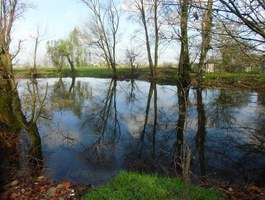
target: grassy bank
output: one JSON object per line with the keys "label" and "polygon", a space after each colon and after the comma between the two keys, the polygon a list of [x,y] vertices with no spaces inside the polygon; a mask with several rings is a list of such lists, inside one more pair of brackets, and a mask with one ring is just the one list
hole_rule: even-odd
{"label": "grassy bank", "polygon": [[259,90],[265,90],[265,76],[264,74],[252,73],[208,73],[210,74],[206,74],[204,84],[205,87],[224,88],[238,88],[242,89]]}
{"label": "grassy bank", "polygon": [[[161,177],[153,175],[142,175],[137,173],[125,172],[121,172],[111,183],[105,186],[99,187],[87,193],[83,198],[83,200],[87,200],[91,199],[96,200],[131,200],[135,199],[142,200],[163,200],[161,199],[174,200],[183,199],[183,184],[180,179],[174,178]],[[197,186],[191,185],[188,188],[188,194],[189,198],[194,200],[199,199],[210,200],[225,199],[224,196],[214,189],[208,189]]]}
{"label": "grassy bank", "polygon": [[[252,90],[265,90],[265,75],[260,74],[256,73],[209,73],[205,74],[204,87],[219,88],[236,88]],[[112,72],[109,68],[99,67],[80,67],[75,70],[74,76],[79,77],[112,78]],[[176,85],[178,79],[177,72],[177,68],[157,68],[157,76],[155,79],[158,83]],[[131,74],[130,68],[118,68],[117,76],[120,80],[133,78],[141,80],[150,80],[149,72],[149,68],[140,68],[136,70],[135,74]],[[72,75],[70,68],[64,68],[60,75],[55,68],[38,68],[37,78],[41,78],[62,77],[71,77]],[[16,77],[21,78],[30,78],[30,68],[18,68],[14,70]],[[197,79],[193,78],[192,84],[196,86],[196,80]],[[195,73],[191,75],[195,78]]]}

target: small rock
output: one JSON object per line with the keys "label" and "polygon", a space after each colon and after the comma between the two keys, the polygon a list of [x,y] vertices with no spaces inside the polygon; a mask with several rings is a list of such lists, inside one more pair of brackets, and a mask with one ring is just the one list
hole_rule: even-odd
{"label": "small rock", "polygon": [[58,184],[56,188],[58,189],[62,189],[64,187],[63,184]]}
{"label": "small rock", "polygon": [[46,194],[47,198],[49,199],[54,197],[55,196],[56,188],[54,187],[50,187],[52,188],[49,188]]}
{"label": "small rock", "polygon": [[19,183],[19,181],[17,180],[12,181],[9,185],[12,187],[14,187],[18,185]]}
{"label": "small rock", "polygon": [[229,192],[233,192],[233,190],[230,186],[228,189]]}
{"label": "small rock", "polygon": [[43,176],[39,176],[36,180],[37,182],[41,182],[45,180],[45,177]]}
{"label": "small rock", "polygon": [[61,184],[67,189],[69,189],[71,187],[71,183],[67,181],[66,181]]}
{"label": "small rock", "polygon": [[69,197],[71,197],[75,196],[75,193],[71,193],[70,192]]}
{"label": "small rock", "polygon": [[46,189],[44,186],[38,186],[36,189],[38,192],[43,193],[47,190]]}

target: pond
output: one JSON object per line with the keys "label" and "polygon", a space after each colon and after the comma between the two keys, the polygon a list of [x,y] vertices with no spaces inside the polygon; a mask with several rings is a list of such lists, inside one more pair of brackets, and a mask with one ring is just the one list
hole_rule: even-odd
{"label": "pond", "polygon": [[[105,184],[122,170],[133,170],[163,174],[175,174],[180,175],[180,167],[189,149],[191,153],[191,165],[192,177],[203,177],[225,181],[236,184],[254,183],[261,186],[265,186],[265,93],[261,93],[241,91],[230,91],[214,89],[197,90],[193,88],[189,90],[188,97],[185,102],[184,116],[177,86],[162,85],[140,81],[119,81],[108,79],[82,78],[64,78],[62,79],[37,79],[38,91],[38,96],[43,98],[47,87],[47,95],[44,108],[37,124],[41,139],[43,166],[47,173],[56,180],[69,180],[76,184],[89,184],[98,185]],[[23,111],[28,118],[32,112],[30,93],[27,87],[29,80],[22,79],[18,81],[19,94],[22,102]],[[30,146],[30,142],[26,132],[22,130],[19,141],[20,155],[25,155]]]}

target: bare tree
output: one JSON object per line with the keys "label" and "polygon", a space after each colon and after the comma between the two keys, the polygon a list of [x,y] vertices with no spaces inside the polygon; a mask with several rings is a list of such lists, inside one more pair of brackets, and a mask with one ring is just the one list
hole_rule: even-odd
{"label": "bare tree", "polygon": [[30,36],[34,41],[34,47],[33,62],[33,70],[32,68],[31,74],[32,78],[36,78],[37,72],[37,52],[39,45],[42,41],[44,41],[44,39],[43,39],[44,33],[40,33],[39,27],[36,28],[36,33],[34,35],[30,35]]}
{"label": "bare tree", "polygon": [[117,75],[116,64],[117,66],[116,59],[116,51],[118,40],[118,33],[120,21],[120,11],[116,5],[114,0],[107,1],[107,3],[101,3],[104,1],[96,0],[81,0],[89,9],[92,13],[93,19],[86,24],[86,30],[84,30],[83,38],[87,44],[92,45],[96,47],[98,51],[100,56],[102,56],[107,64],[113,71],[113,76],[116,77]]}
{"label": "bare tree", "polygon": [[5,84],[3,85],[9,84],[9,85],[12,89],[15,88],[15,85],[13,73],[13,68],[12,61],[16,56],[19,53],[21,41],[19,42],[18,47],[16,52],[12,53],[10,51],[11,39],[11,35],[13,27],[13,25],[15,21],[19,16],[23,14],[23,13],[27,7],[27,4],[22,1],[24,0],[1,0],[0,3],[0,26],[1,24],[0,31],[0,80],[1,84],[0,85]]}
{"label": "bare tree", "polygon": [[137,20],[143,28],[144,31],[146,48],[148,60],[150,72],[151,77],[154,78],[156,75],[156,71],[158,64],[159,53],[159,49],[160,37],[159,37],[161,25],[159,21],[159,8],[162,4],[162,1],[158,0],[132,0],[134,1],[126,2],[131,7],[134,9],[130,10],[137,19]]}
{"label": "bare tree", "polygon": [[226,6],[227,11],[231,12],[232,13],[238,17],[238,19],[233,18],[231,21],[235,21],[238,20],[245,25],[252,31],[259,35],[264,39],[265,39],[265,17],[264,13],[265,9],[265,4],[264,0],[254,0],[256,1],[250,0],[239,1],[227,0],[229,1],[220,0],[221,3]]}
{"label": "bare tree", "polygon": [[[255,1],[249,0],[234,1],[230,0],[226,1],[222,0],[218,2],[220,3],[215,3],[214,10],[213,8],[215,17],[218,21],[217,22],[222,25],[222,29],[225,30],[225,34],[233,39],[237,43],[239,47],[243,49],[246,44],[250,47],[251,46],[253,52],[256,52],[256,54],[264,54],[265,40],[265,18],[264,14],[265,10],[265,4],[264,0],[259,0]],[[224,34],[216,30],[216,34],[221,35],[219,34]],[[242,54],[246,54],[246,52],[242,51]],[[264,62],[262,59],[262,57],[260,62]],[[236,28],[236,35],[234,31]]]}
{"label": "bare tree", "polygon": [[135,77],[135,71],[137,67],[138,69],[139,63],[140,58],[141,60],[142,48],[141,50],[140,46],[136,45],[137,44],[135,36],[132,36],[130,40],[130,44],[126,49],[125,55],[126,61],[129,66],[131,70],[131,76],[134,77]]}

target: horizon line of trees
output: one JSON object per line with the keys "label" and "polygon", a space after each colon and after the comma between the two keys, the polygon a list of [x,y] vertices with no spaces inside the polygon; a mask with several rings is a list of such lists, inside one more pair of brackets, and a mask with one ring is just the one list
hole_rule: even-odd
{"label": "horizon line of trees", "polygon": [[[180,58],[176,59],[179,76],[189,83],[190,79],[189,75],[192,70],[192,66],[197,65],[198,80],[202,81],[201,79],[206,67],[206,63],[212,63],[220,69],[227,71],[236,71],[250,66],[256,70],[264,61],[264,24],[265,20],[263,14],[265,5],[263,1],[221,1],[207,0],[203,1],[197,0],[184,0],[180,1],[172,0],[137,0],[129,1],[125,0],[121,2],[113,0],[106,2],[99,0],[80,0],[87,8],[90,15],[80,29],[74,28],[67,38],[49,41],[46,44],[46,52],[50,62],[60,72],[64,66],[70,66],[73,73],[76,67],[94,64],[94,57],[100,63],[112,69],[114,78],[117,72],[116,67],[122,63],[126,64],[134,69],[142,63],[147,63],[150,70],[150,78],[155,80],[156,74],[156,70],[159,64],[161,65],[160,58],[161,53],[169,46],[176,44],[176,51],[180,48],[179,57]],[[138,29],[132,36],[130,43],[123,47],[124,51],[123,56],[119,51],[122,34],[120,30],[120,24],[121,18],[126,12],[128,22],[137,25]],[[37,64],[36,61],[38,44],[44,40],[39,37],[39,29],[37,29],[37,37],[31,37],[35,40],[33,66],[35,72]],[[17,52],[18,55],[20,48],[20,44]],[[23,3],[23,0],[17,1]],[[143,62],[144,58],[147,62]]]}
{"label": "horizon line of trees", "polygon": [[[146,60],[150,71],[150,77],[156,78],[156,69],[160,62],[160,55],[166,47],[173,44],[177,44],[180,48],[179,59],[176,59],[179,75],[189,82],[189,74],[192,70],[191,66],[196,62],[198,66],[198,76],[200,80],[206,68],[206,62],[210,62],[227,71],[239,70],[240,67],[245,68],[250,65],[256,69],[264,60],[264,17],[262,13],[264,10],[264,1],[239,1],[235,3],[234,1],[216,1],[212,0],[198,1],[185,0],[179,1],[144,0],[122,1],[126,8],[121,8],[121,4],[114,0],[106,2],[99,0],[87,1],[89,0],[80,0],[88,9],[90,16],[80,29],[74,29],[73,32],[76,32],[76,39],[80,42],[67,45],[68,38],[55,41],[48,41],[47,46],[47,52],[51,61],[54,66],[61,68],[61,66],[67,65],[74,69],[79,64],[74,65],[74,56],[78,60],[78,54],[74,53],[74,48],[82,49],[83,56],[90,59],[84,60],[82,66],[91,64],[92,58],[92,53],[95,57],[100,58],[100,62],[111,68],[115,77],[117,65],[122,62],[120,56],[124,57],[125,63],[129,66],[137,66],[143,63],[143,56]],[[123,55],[117,55],[121,35],[120,30],[120,23],[122,12],[129,16],[127,21],[138,25],[138,30],[133,35],[131,39],[134,45],[127,45]]]}

